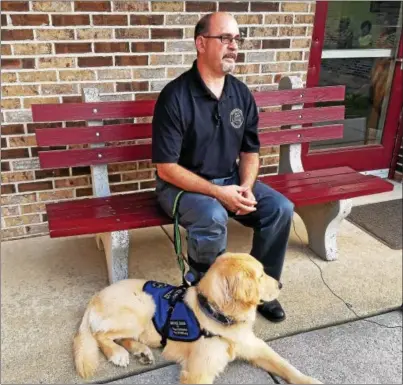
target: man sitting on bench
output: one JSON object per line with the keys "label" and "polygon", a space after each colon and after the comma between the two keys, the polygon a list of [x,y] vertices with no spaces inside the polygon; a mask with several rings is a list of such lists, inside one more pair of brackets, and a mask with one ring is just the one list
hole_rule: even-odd
{"label": "man sitting on bench", "polygon": [[[241,38],[236,20],[230,14],[217,12],[203,17],[197,24],[195,30],[195,43],[198,55],[191,69],[169,83],[161,92],[154,110],[152,144],[152,159],[157,168],[157,193],[159,203],[166,213],[172,217],[175,199],[180,191],[185,190],[179,206],[179,222],[187,231],[189,265],[197,280],[209,267],[217,256],[225,251],[227,244],[227,224],[229,216],[254,230],[251,254],[263,263],[267,274],[280,280],[293,214],[293,204],[281,194],[257,180],[259,166],[258,111],[253,97],[247,86],[229,73],[234,71],[238,48]],[[270,321],[277,322],[285,320],[285,314],[278,300],[259,305],[258,311]]]}

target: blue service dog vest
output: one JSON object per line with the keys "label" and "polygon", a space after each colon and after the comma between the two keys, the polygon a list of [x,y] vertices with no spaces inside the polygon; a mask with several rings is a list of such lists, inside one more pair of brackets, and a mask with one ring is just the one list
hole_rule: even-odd
{"label": "blue service dog vest", "polygon": [[148,281],[143,285],[143,290],[152,296],[156,306],[156,310],[153,319],[154,326],[158,332],[162,337],[161,344],[165,345],[167,339],[185,342],[191,342],[199,339],[202,335],[209,337],[214,336],[206,331],[201,329],[199,323],[192,310],[184,303],[183,298],[187,288],[183,286],[176,287],[168,284],[154,281]]}

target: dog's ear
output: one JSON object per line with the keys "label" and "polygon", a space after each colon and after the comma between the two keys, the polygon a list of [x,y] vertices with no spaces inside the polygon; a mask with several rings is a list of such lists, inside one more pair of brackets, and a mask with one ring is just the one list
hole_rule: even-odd
{"label": "dog's ear", "polygon": [[257,305],[260,301],[260,297],[259,286],[257,278],[255,272],[250,270],[244,269],[240,269],[224,277],[225,283],[226,293],[229,298],[230,302],[234,302],[238,305],[242,305],[246,308]]}

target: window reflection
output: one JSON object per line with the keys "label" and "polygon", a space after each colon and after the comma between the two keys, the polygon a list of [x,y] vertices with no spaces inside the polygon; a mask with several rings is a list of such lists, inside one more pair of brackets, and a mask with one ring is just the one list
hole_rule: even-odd
{"label": "window reflection", "polygon": [[393,48],[395,44],[401,2],[397,1],[367,1],[337,2],[333,1],[329,3],[325,34],[324,49],[346,49]]}
{"label": "window reflection", "polygon": [[335,140],[313,143],[310,147],[319,148],[323,148],[351,146],[380,143],[383,126],[382,115],[385,99],[387,95],[389,70],[391,63],[391,59],[385,58],[351,58],[347,59],[322,59],[319,86],[342,85],[346,85],[346,94],[344,104],[346,108],[344,127],[344,134],[343,138]]}

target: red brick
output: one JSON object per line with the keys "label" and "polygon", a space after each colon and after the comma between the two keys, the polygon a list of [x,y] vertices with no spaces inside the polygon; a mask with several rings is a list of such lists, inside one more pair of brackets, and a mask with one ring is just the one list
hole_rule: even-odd
{"label": "red brick", "polygon": [[79,96],[63,96],[62,99],[62,103],[80,103],[82,102],[82,98]]}
{"label": "red brick", "polygon": [[163,15],[131,15],[130,20],[130,24],[133,25],[162,25],[164,20],[164,19]]}
{"label": "red brick", "polygon": [[66,150],[66,146],[54,146],[49,147],[39,147],[31,148],[31,156],[34,157],[38,157],[40,151],[49,150]]}
{"label": "red brick", "polygon": [[110,1],[75,1],[74,4],[74,11],[93,12],[110,12],[111,10],[111,6]]}
{"label": "red brick", "polygon": [[92,48],[91,43],[57,43],[55,44],[56,54],[80,53],[83,53],[92,52]]}
{"label": "red brick", "polygon": [[111,188],[111,192],[114,193],[122,192],[135,191],[139,189],[137,183],[127,183],[125,184],[112,185]]}
{"label": "red brick", "polygon": [[91,171],[90,167],[86,166],[82,167],[76,167],[72,168],[72,174],[73,176],[82,175],[86,175],[91,173]]}
{"label": "red brick", "polygon": [[11,1],[2,0],[1,3],[1,10],[4,11],[9,11],[20,12],[29,11],[29,2],[27,1],[19,1],[9,0]]}
{"label": "red brick", "polygon": [[187,1],[186,4],[186,12],[213,12],[217,10],[216,2],[205,2],[191,1]]}
{"label": "red brick", "polygon": [[121,178],[120,174],[117,174],[113,175],[108,175],[108,179],[109,183],[117,183],[121,182]]}
{"label": "red brick", "polygon": [[78,66],[81,67],[93,67],[112,66],[113,64],[113,58],[111,57],[80,57],[82,58],[78,58]]}
{"label": "red brick", "polygon": [[86,122],[84,121],[76,121],[74,122],[66,122],[66,127],[81,127],[86,125]]}
{"label": "red brick", "polygon": [[61,26],[80,25],[89,25],[90,23],[90,19],[89,15],[52,15],[52,22],[54,26]]}
{"label": "red brick", "polygon": [[53,189],[53,185],[51,181],[45,181],[43,182],[21,183],[18,186],[18,191],[21,192],[28,192],[35,191],[48,190]]}
{"label": "red brick", "polygon": [[140,190],[154,188],[156,187],[156,181],[154,180],[150,181],[148,181],[140,182]]}
{"label": "red brick", "polygon": [[35,133],[35,130],[39,128],[58,128],[62,127],[62,123],[28,123],[27,126],[27,132],[30,133]]}
{"label": "red brick", "polygon": [[1,148],[5,148],[7,147],[7,143],[6,138],[1,138]]}
{"label": "red brick", "polygon": [[69,176],[69,169],[55,169],[53,170],[39,170],[35,171],[35,179],[42,179],[60,177],[64,177]]}
{"label": "red brick", "polygon": [[14,124],[10,125],[2,125],[1,130],[1,135],[13,135],[24,134],[24,126],[21,124]]}
{"label": "red brick", "polygon": [[6,26],[7,24],[7,16],[2,14],[1,17],[1,26]]}
{"label": "red brick", "polygon": [[47,15],[43,15],[23,14],[11,15],[12,25],[15,26],[34,26],[49,25],[49,16]]}
{"label": "red brick", "polygon": [[151,31],[151,35],[152,39],[179,39],[183,38],[183,30],[181,29],[172,29],[163,28],[159,29],[152,29]]}
{"label": "red brick", "polygon": [[103,25],[108,26],[113,25],[117,25],[121,26],[128,25],[128,19],[126,15],[93,15],[93,24],[96,25]]}
{"label": "red brick", "polygon": [[254,12],[274,12],[279,11],[279,3],[267,2],[251,2],[251,11]]}
{"label": "red brick", "polygon": [[115,60],[116,62],[115,66],[128,66],[132,65],[136,66],[141,65],[148,65],[148,56],[144,55],[142,56],[116,56]]}
{"label": "red brick", "polygon": [[131,49],[133,53],[142,52],[164,52],[164,43],[162,42],[135,42],[137,43],[132,43]]}
{"label": "red brick", "polygon": [[96,53],[109,52],[130,52],[129,47],[129,43],[119,42],[114,43],[110,42],[108,43],[95,43],[95,51]]}
{"label": "red brick", "polygon": [[5,29],[1,31],[1,39],[5,41],[9,41],[28,40],[33,40],[33,30],[16,30],[18,29],[11,30]]}
{"label": "red brick", "polygon": [[230,12],[248,12],[248,2],[221,2],[220,0],[219,5],[219,11]]}
{"label": "red brick", "polygon": [[15,186],[10,184],[11,185],[6,185],[2,184],[1,187],[1,194],[4,195],[8,194],[12,194],[16,192]]}
{"label": "red brick", "polygon": [[8,162],[1,162],[1,172],[9,171],[11,170],[10,165],[10,163]]}
{"label": "red brick", "polygon": [[115,30],[115,34],[117,39],[148,39],[149,37],[149,30],[145,28],[121,28]]}
{"label": "red brick", "polygon": [[236,62],[241,63],[245,62],[245,53],[239,53],[237,57],[237,58]]}
{"label": "red brick", "polygon": [[89,187],[87,188],[80,188],[76,189],[76,197],[80,197],[91,196],[93,195],[92,188],[93,187]]}
{"label": "red brick", "polygon": [[136,100],[156,100],[158,98],[159,94],[158,92],[155,92],[151,93],[144,93],[136,94]]}
{"label": "red brick", "polygon": [[135,1],[131,0],[121,1],[115,0],[112,2],[114,6],[114,11],[127,12],[145,12],[149,11],[149,2],[144,0],[140,1]]}
{"label": "red brick", "polygon": [[1,153],[2,159],[10,159],[25,158],[29,157],[28,149],[20,148],[18,149],[13,149],[3,150]]}
{"label": "red brick", "polygon": [[11,45],[9,44],[2,44],[1,47],[1,56],[6,55],[11,55]]}
{"label": "red brick", "polygon": [[133,82],[117,83],[117,92],[122,92],[141,91],[148,91],[149,86],[147,81],[141,81],[139,82]]}
{"label": "red brick", "polygon": [[271,49],[286,48],[290,48],[290,39],[274,39],[272,40],[263,40],[263,49]]}
{"label": "red brick", "polygon": [[1,67],[4,69],[9,69],[13,68],[18,69],[34,69],[35,67],[35,59],[19,59],[15,58],[17,59],[2,59],[1,62]]}

